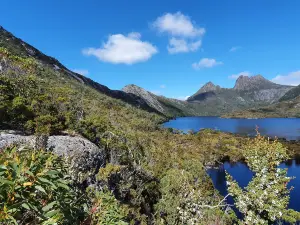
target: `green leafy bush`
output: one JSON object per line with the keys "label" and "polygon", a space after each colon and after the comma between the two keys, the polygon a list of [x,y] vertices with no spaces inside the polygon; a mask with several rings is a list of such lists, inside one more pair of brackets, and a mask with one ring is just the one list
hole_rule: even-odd
{"label": "green leafy bush", "polygon": [[85,194],[76,189],[72,184],[70,178],[67,174],[66,165],[62,159],[50,153],[41,150],[37,151],[26,149],[19,149],[14,147],[2,150],[0,154],[0,222],[7,224],[13,223],[17,224],[20,222],[34,224],[52,224],[59,223],[61,224],[82,221],[85,215],[84,203],[86,203]]}
{"label": "green leafy bush", "polygon": [[272,142],[258,134],[258,136],[254,139],[249,141],[247,145],[245,145],[243,152],[247,163],[251,170],[255,173],[253,178],[244,190],[233,179],[228,173],[227,176],[228,192],[234,197],[236,206],[240,212],[244,214],[244,218],[242,224],[266,224],[275,223],[275,221],[284,220],[294,223],[300,219],[300,214],[292,210],[288,210],[289,197],[290,189],[286,188],[288,183],[292,178],[287,176],[287,170],[278,168],[280,163],[288,158],[287,149],[280,143],[276,141]]}
{"label": "green leafy bush", "polygon": [[88,191],[90,198],[93,199],[91,211],[90,209],[90,224],[101,225],[113,224],[118,225],[125,225],[129,224],[128,221],[128,215],[129,211],[128,207],[124,206],[121,205],[109,191],[98,191],[92,188],[91,187]]}

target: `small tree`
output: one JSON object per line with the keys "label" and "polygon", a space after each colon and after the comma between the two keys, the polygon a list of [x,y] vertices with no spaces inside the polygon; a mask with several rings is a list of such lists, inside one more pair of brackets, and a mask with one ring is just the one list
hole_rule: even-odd
{"label": "small tree", "polygon": [[235,201],[235,206],[244,216],[242,224],[268,224],[276,221],[283,220],[290,222],[296,222],[299,218],[299,213],[292,210],[288,210],[289,197],[290,189],[287,188],[287,184],[292,178],[287,176],[287,170],[278,168],[278,165],[283,161],[288,159],[287,150],[282,144],[277,141],[271,141],[263,137],[259,133],[255,139],[249,140],[244,149],[244,155],[249,168],[254,172],[254,176],[245,189],[242,189],[238,184],[228,173],[227,176],[227,182],[229,194],[233,196]]}

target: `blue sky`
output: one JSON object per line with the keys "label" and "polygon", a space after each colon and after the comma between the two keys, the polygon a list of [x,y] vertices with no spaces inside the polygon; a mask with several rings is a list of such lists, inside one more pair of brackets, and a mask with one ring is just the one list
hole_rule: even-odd
{"label": "blue sky", "polygon": [[146,89],[169,97],[182,98],[190,95],[197,91],[202,85],[209,81],[224,87],[232,87],[238,74],[252,75],[261,74],[267,78],[283,84],[300,84],[300,1],[258,0],[247,1],[229,0],[176,0],[152,1],[130,0],[111,0],[107,1],[93,0],[53,0],[49,1],[33,0],[1,0],[0,23],[3,27],[47,54],[55,57],[70,69],[82,72],[92,79],[113,89],[119,89],[128,84],[136,84]]}

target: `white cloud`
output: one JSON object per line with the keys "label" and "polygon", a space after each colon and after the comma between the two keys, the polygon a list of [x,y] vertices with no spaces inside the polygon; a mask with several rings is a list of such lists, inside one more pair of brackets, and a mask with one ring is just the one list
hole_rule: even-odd
{"label": "white cloud", "polygon": [[187,42],[186,40],[182,39],[178,39],[173,37],[169,40],[169,44],[167,48],[169,53],[172,54],[187,52],[193,52],[198,50],[201,45],[201,40],[200,40],[193,42]]}
{"label": "white cloud", "polygon": [[237,74],[233,74],[227,77],[230,79],[236,79],[240,76],[242,75],[245,76],[253,76],[251,75],[253,74],[248,71],[245,71],[241,72]]}
{"label": "white cloud", "polygon": [[236,46],[232,47],[229,51],[230,52],[234,52],[242,48],[240,47],[242,46]]}
{"label": "white cloud", "polygon": [[89,56],[95,56],[101,61],[107,62],[115,64],[125,64],[130,65],[135,63],[142,62],[149,60],[152,56],[158,52],[157,48],[150,43],[140,40],[141,36],[140,33],[133,32],[125,36],[121,34],[110,35],[107,42],[103,44],[102,48],[88,48],[83,50],[83,54]]}
{"label": "white cloud", "polygon": [[160,86],[161,89],[165,89],[166,87],[167,86],[163,84],[161,85]]}
{"label": "white cloud", "polygon": [[74,69],[73,72],[86,76],[89,74],[89,71],[84,69]]}
{"label": "white cloud", "polygon": [[141,38],[141,34],[137,32],[132,32],[128,34],[128,37],[134,39],[140,39]]}
{"label": "white cloud", "polygon": [[224,62],[217,61],[214,59],[207,58],[203,58],[197,63],[193,63],[192,66],[194,69],[207,68],[211,68],[216,66],[224,64],[222,63]]}
{"label": "white cloud", "polygon": [[300,70],[298,71],[292,72],[286,75],[278,75],[274,78],[272,80],[273,82],[284,85],[292,85],[296,86],[300,84]]}
{"label": "white cloud", "polygon": [[178,13],[170,14],[172,13],[167,13],[162,16],[157,18],[152,25],[155,28],[160,32],[163,33],[167,33],[173,36],[190,37],[192,37],[201,36],[205,34],[205,29],[200,27],[197,27],[197,25],[191,21],[191,20],[188,16],[184,15],[180,12],[176,12]]}
{"label": "white cloud", "polygon": [[152,23],[152,27],[159,31],[161,33],[165,33],[170,36],[169,43],[167,47],[169,53],[171,54],[182,53],[193,52],[197,51],[200,47],[202,43],[201,38],[205,33],[205,28],[199,27],[191,20],[189,16],[185,15],[179,12],[173,14],[171,13],[167,13],[158,18]]}

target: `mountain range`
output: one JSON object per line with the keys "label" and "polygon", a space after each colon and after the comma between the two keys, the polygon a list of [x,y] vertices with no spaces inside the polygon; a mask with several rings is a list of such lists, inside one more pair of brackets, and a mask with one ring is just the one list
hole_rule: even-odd
{"label": "mountain range", "polygon": [[[185,101],[165,97],[156,95],[144,89],[133,84],[125,86],[122,90],[112,90],[107,87],[96,82],[84,76],[72,71],[67,68],[54,58],[44,54],[37,49],[18,38],[0,26],[0,46],[6,49],[10,52],[21,57],[30,57],[35,59],[41,64],[46,65],[58,71],[71,79],[91,87],[97,91],[113,98],[121,100],[129,104],[150,112],[155,112],[169,117],[182,116],[218,116],[226,114],[228,115],[233,112],[270,106],[277,103],[295,98],[300,95],[300,87],[296,87],[276,84],[259,75],[249,77],[245,76],[239,76],[233,88],[223,88],[210,82],[207,83]],[[0,62],[0,72],[10,69],[8,64],[2,60]]]}
{"label": "mountain range", "polygon": [[123,88],[123,92],[131,93],[145,100],[149,106],[166,115],[177,116],[177,115],[194,116],[217,116],[233,112],[247,109],[267,106],[280,101],[288,93],[293,92],[294,88],[293,86],[289,86],[276,84],[266,79],[260,75],[249,77],[241,76],[237,79],[234,88],[223,88],[210,82],[207,83],[194,94],[185,101],[158,96],[135,85],[129,85]]}

